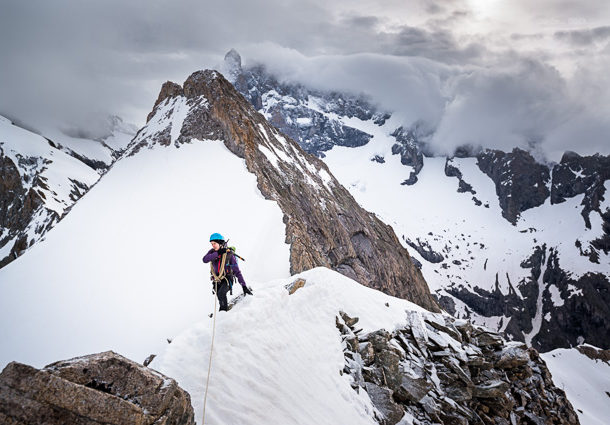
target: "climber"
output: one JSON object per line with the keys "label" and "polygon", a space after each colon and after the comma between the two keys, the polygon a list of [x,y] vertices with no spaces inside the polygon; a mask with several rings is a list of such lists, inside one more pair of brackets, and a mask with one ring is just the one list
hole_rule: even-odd
{"label": "climber", "polygon": [[232,287],[233,282],[236,277],[240,284],[241,284],[244,296],[247,294],[252,295],[251,291],[246,285],[245,281],[239,268],[234,254],[232,250],[227,248],[224,237],[218,233],[213,233],[210,237],[210,242],[212,247],[203,258],[204,263],[211,262],[211,277],[212,283],[220,304],[220,311],[228,311],[227,293]]}

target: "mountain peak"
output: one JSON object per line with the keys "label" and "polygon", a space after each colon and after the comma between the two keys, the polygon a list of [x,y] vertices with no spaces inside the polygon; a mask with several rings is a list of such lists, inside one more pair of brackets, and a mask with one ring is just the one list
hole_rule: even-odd
{"label": "mountain peak", "polygon": [[156,107],[166,99],[184,94],[181,86],[175,83],[170,81],[166,81],[162,86],[160,92],[151,112],[147,115],[147,123],[153,117],[156,110]]}
{"label": "mountain peak", "polygon": [[192,73],[182,85],[182,95],[169,98],[155,107],[149,123],[134,139],[131,155],[145,147],[178,145],[195,141],[222,140],[229,151],[244,159],[248,170],[257,176],[258,187],[265,198],[276,201],[283,212],[286,226],[286,242],[290,244],[290,272],[297,273],[319,266],[331,268],[365,285],[382,290],[389,294],[409,299],[432,311],[440,311],[431,295],[420,270],[416,268],[407,250],[403,248],[392,229],[361,208],[345,188],[339,184],[322,161],[305,153],[297,143],[271,125],[234,87],[223,75],[216,71],[203,70]]}
{"label": "mountain peak", "polygon": [[226,54],[224,58],[225,63],[236,69],[241,70],[241,57],[238,52],[234,49],[230,49]]}
{"label": "mountain peak", "polygon": [[224,58],[223,69],[223,74],[226,75],[229,80],[234,83],[237,77],[242,71],[242,62],[241,57],[237,51],[233,48],[227,52]]}

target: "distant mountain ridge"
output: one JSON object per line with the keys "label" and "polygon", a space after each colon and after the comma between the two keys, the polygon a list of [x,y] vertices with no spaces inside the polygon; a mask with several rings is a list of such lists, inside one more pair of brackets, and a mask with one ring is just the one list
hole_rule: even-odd
{"label": "distant mountain ridge", "polygon": [[45,137],[19,127],[0,115],[0,268],[11,262],[44,236],[57,222],[61,220],[78,199],[86,193],[113,164],[129,143],[136,131],[117,117],[109,117],[111,131],[103,140],[91,140],[67,135],[58,131],[52,131]]}
{"label": "distant mountain ridge", "polygon": [[[539,163],[530,152],[517,148],[509,152],[488,149],[458,148],[453,157],[444,158],[443,184],[453,186],[457,178],[457,200],[462,204],[468,198],[472,207],[488,210],[480,213],[490,218],[498,208],[500,217],[511,225],[504,231],[501,222],[485,231],[479,229],[477,238],[456,227],[434,228],[425,215],[437,215],[420,200],[415,209],[405,210],[407,217],[387,216],[382,212],[392,209],[402,194],[419,193],[420,177],[433,155],[426,144],[418,139],[418,128],[408,129],[389,111],[384,111],[367,99],[349,94],[315,90],[298,83],[280,82],[261,64],[243,68],[238,52],[231,50],[226,56],[223,70],[241,93],[280,130],[289,134],[308,152],[323,158],[336,174],[335,162],[344,171],[345,178],[338,177],[357,199],[378,199],[364,206],[391,224],[406,244],[415,249],[415,257],[444,308],[459,316],[479,316],[480,321],[518,340],[528,340],[541,351],[576,345],[583,340],[608,349],[610,322],[610,207],[610,157],[599,155],[583,156],[567,151],[558,164]],[[369,160],[378,165],[376,170],[390,169],[393,155],[398,157],[407,177],[398,177],[395,171],[386,175],[392,179],[392,197],[384,200],[367,193],[371,184],[361,170]],[[563,224],[564,235],[556,234],[549,241],[539,232],[551,219]],[[345,146],[364,153],[367,158],[350,155],[362,162],[350,164],[332,151],[340,149],[345,156]],[[470,221],[471,213],[451,206],[452,200],[447,198],[448,218]],[[487,240],[493,231],[506,232],[507,242],[493,246]],[[417,229],[405,222],[414,211],[426,228]],[[580,198],[577,217],[562,205]],[[490,249],[505,251],[493,261],[484,257]],[[491,180],[495,193],[482,192],[481,185],[489,186]],[[521,228],[532,220],[539,221],[539,225]],[[544,218],[542,214],[558,214],[566,217]],[[311,132],[321,135],[312,142]],[[473,241],[481,254],[473,250]],[[542,233],[554,232],[550,227]]]}

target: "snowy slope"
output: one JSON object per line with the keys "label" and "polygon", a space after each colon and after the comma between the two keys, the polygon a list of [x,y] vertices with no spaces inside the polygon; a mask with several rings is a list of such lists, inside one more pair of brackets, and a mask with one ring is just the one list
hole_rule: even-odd
{"label": "snowy slope", "polygon": [[135,126],[124,122],[120,117],[112,116],[107,118],[108,124],[108,128],[107,133],[101,137],[93,139],[87,137],[83,135],[70,135],[63,131],[51,127],[42,129],[41,132],[47,138],[51,140],[57,147],[65,152],[77,157],[102,172],[113,164],[113,163],[122,153],[127,148],[137,131]]}
{"label": "snowy slope", "polygon": [[570,349],[557,349],[544,354],[542,356],[552,374],[555,384],[564,390],[579,416],[580,421],[582,425],[607,425],[610,417],[610,364],[601,360],[594,360],[581,353],[576,348]]}
{"label": "snowy slope", "polygon": [[[41,136],[11,123],[8,119],[0,116],[0,159],[7,158],[9,165],[4,171],[3,178],[10,183],[4,186],[2,192],[3,201],[0,211],[0,216],[6,215],[0,228],[0,267],[20,255],[30,246],[42,238],[49,229],[68,212],[70,208],[88,189],[93,186],[125,149],[135,133],[132,128],[117,117],[113,118],[111,130],[104,140],[94,140],[71,137],[55,128],[46,128]],[[16,166],[18,176],[11,171]]]}
{"label": "snowy slope", "polygon": [[[414,168],[400,164],[400,157],[392,154],[392,146],[397,142],[390,134],[399,124],[392,118],[380,127],[372,121],[333,116],[346,124],[373,135],[370,143],[361,147],[346,147],[336,146],[326,154],[325,161],[339,181],[346,187],[364,208],[374,212],[384,221],[392,225],[396,233],[405,244],[407,239],[428,244],[432,251],[443,254],[444,260],[438,263],[427,262],[413,249],[409,250],[423,265],[422,270],[431,290],[446,296],[444,289],[450,286],[463,286],[471,290],[476,287],[492,292],[496,287],[504,294],[508,294],[523,280],[530,276],[530,269],[521,267],[522,262],[530,257],[535,246],[545,244],[550,248],[556,249],[563,268],[570,271],[571,277],[577,278],[589,272],[610,273],[610,257],[602,254],[599,264],[594,264],[581,254],[573,242],[578,239],[585,245],[602,234],[602,219],[598,212],[592,212],[592,229],[587,229],[580,214],[582,195],[571,198],[562,204],[550,205],[550,198],[544,205],[524,211],[515,227],[503,218],[493,181],[481,172],[476,164],[476,158],[454,158],[450,163],[462,172],[464,180],[476,190],[476,197],[483,205],[476,206],[471,193],[457,193],[458,179],[445,174],[445,157],[424,157],[424,166],[418,175],[418,182],[411,186],[401,185]],[[471,313],[475,322],[500,330],[508,323],[507,317],[483,317],[469,312],[465,304],[456,299],[456,314],[459,318]],[[556,290],[554,302],[560,305],[565,301]],[[610,206],[609,196],[599,208],[603,211]],[[370,160],[376,156],[384,158],[384,163]],[[610,188],[610,182],[606,182],[606,188]]]}
{"label": "snowy slope", "polygon": [[[335,325],[335,317],[341,309],[361,318],[358,327],[363,329],[364,333],[384,328],[390,331],[405,321],[405,310],[424,311],[421,307],[404,300],[388,296],[378,291],[365,287],[338,273],[324,268],[317,268],[286,279],[273,281],[259,285],[254,297],[247,297],[227,313],[222,312],[218,316],[206,410],[206,423],[213,424],[371,424],[375,424],[371,402],[363,391],[359,394],[351,388],[348,374],[340,375],[345,363],[341,336]],[[202,419],[204,393],[207,374],[213,321],[207,318],[182,332],[150,366],[175,379],[190,393],[198,424]],[[306,279],[306,285],[290,296],[284,287],[298,278]]]}
{"label": "snowy slope", "polygon": [[99,178],[99,174],[88,166],[77,159],[51,146],[45,138],[14,125],[7,119],[0,117],[0,145],[3,155],[11,159],[13,163],[17,165],[23,180],[29,184],[26,189],[32,188],[33,178],[36,174],[45,179],[47,188],[43,187],[38,189],[45,200],[45,206],[60,215],[74,202],[69,198],[74,186],[70,179],[77,180],[88,186],[93,185]]}
{"label": "snowy slope", "polygon": [[[188,325],[207,316],[213,304],[208,268],[200,260],[209,247],[208,237],[213,232],[220,232],[230,238],[246,261],[241,264],[246,281],[256,289],[258,281],[289,276],[289,253],[280,208],[273,202],[265,200],[257,189],[255,177],[247,172],[244,161],[231,154],[220,141],[195,141],[191,144],[142,150],[136,155],[118,161],[112,169],[41,242],[35,245],[27,254],[0,270],[0,368],[10,361],[15,360],[39,367],[58,359],[113,349],[130,358],[141,361],[153,352],[158,352],[168,338],[172,338]],[[218,163],[234,178],[218,185]],[[228,203],[218,204],[220,189],[234,194]]]}

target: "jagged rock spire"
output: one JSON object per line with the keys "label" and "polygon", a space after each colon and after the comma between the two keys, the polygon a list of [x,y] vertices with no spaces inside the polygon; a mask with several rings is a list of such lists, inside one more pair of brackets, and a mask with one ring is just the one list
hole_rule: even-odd
{"label": "jagged rock spire", "polygon": [[242,71],[242,64],[241,57],[235,49],[232,49],[228,52],[227,52],[224,58],[224,62],[222,71],[228,80],[234,83],[237,77]]}

